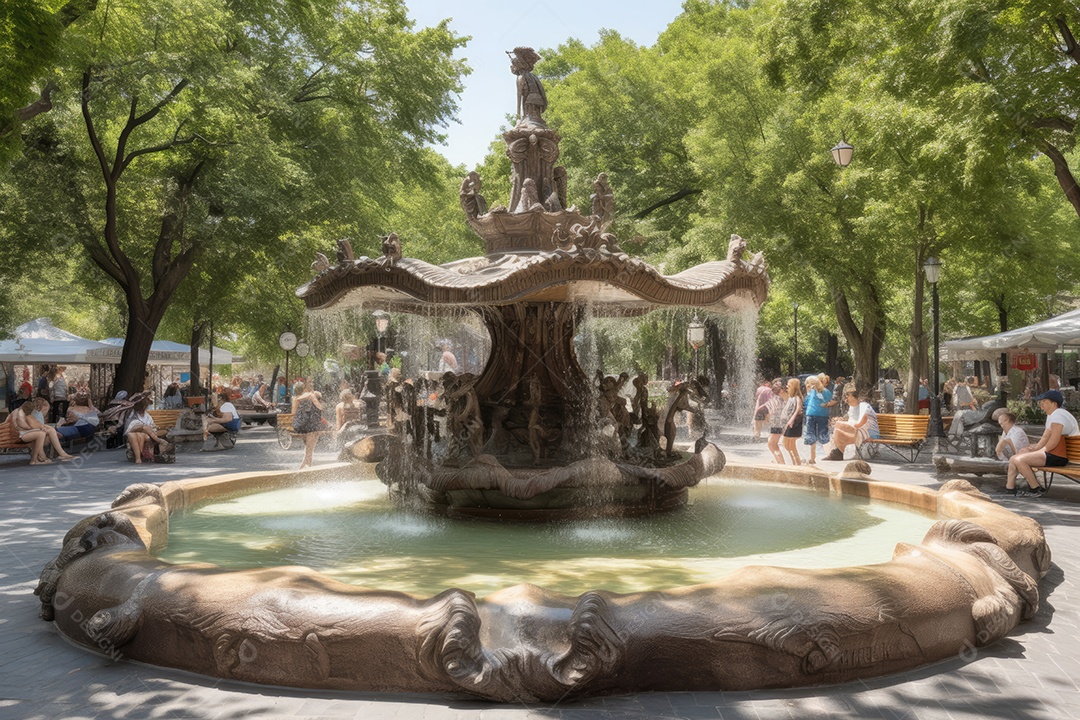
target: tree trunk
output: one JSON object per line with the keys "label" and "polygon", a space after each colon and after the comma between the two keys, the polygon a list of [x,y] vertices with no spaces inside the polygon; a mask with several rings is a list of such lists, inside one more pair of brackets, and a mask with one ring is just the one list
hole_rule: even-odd
{"label": "tree trunk", "polygon": [[835,378],[840,374],[840,369],[838,356],[839,352],[837,336],[831,332],[826,334],[826,354],[825,371],[830,377]]}
{"label": "tree trunk", "polygon": [[124,390],[131,394],[142,391],[145,383],[145,374],[150,350],[160,319],[151,317],[149,310],[141,299],[128,297],[128,320],[123,351],[113,382],[113,393]]}
{"label": "tree trunk", "polygon": [[[909,367],[905,385],[907,392],[904,405],[906,413],[914,414],[918,412],[918,390],[922,376],[929,378],[926,371],[929,366],[927,358],[927,342],[926,333],[923,326],[924,288],[925,275],[922,267],[924,259],[918,251],[915,257],[915,286],[913,316],[909,336]],[[928,388],[933,389],[932,381]]]}
{"label": "tree trunk", "polygon": [[862,286],[866,294],[861,300],[860,306],[862,310],[862,327],[857,325],[851,311],[847,296],[843,290],[834,286],[831,290],[839,324],[854,354],[853,381],[860,392],[867,392],[873,385],[887,326],[887,319],[875,286],[871,282]]}

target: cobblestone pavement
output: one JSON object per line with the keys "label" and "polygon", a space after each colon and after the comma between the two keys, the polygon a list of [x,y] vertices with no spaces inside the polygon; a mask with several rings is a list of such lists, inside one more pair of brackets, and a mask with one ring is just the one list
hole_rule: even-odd
{"label": "cobblestone pavement", "polygon": [[[1040,584],[1043,601],[1038,615],[996,644],[923,669],[868,682],[794,690],[739,692],[649,693],[551,705],[501,706],[453,695],[391,695],[302,691],[245,685],[104,658],[71,645],[37,616],[38,605],[32,593],[42,566],[57,554],[64,534],[80,517],[103,511],[127,484],[254,469],[284,469],[298,466],[301,450],[280,451],[269,428],[246,428],[236,449],[225,453],[181,453],[176,465],[136,467],[125,462],[120,451],[84,452],[80,463],[30,468],[26,456],[0,457],[0,559],[0,718],[360,718],[491,719],[712,718],[759,720],[819,716],[883,718],[1064,718],[1080,716],[1080,609],[1080,485],[1056,483],[1046,498],[1002,501],[1043,524],[1053,553],[1053,567]],[[875,461],[873,478],[936,487],[940,481],[925,458],[913,465]],[[720,443],[732,461],[769,463],[764,444],[722,433]],[[818,462],[825,470],[839,470],[842,463]],[[333,458],[325,453],[316,459],[325,463]],[[997,486],[998,480],[988,480],[987,490]]]}

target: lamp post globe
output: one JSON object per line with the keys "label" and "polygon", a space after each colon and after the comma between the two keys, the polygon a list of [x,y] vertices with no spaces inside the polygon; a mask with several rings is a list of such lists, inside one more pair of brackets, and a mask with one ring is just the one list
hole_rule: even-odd
{"label": "lamp post globe", "polygon": [[830,151],[836,165],[842,168],[846,168],[851,162],[853,156],[854,148],[844,140],[840,140]]}
{"label": "lamp post globe", "polygon": [[694,366],[694,376],[696,377],[698,373],[698,351],[705,341],[705,327],[700,321],[696,313],[693,319],[687,328],[687,342],[693,348]]}

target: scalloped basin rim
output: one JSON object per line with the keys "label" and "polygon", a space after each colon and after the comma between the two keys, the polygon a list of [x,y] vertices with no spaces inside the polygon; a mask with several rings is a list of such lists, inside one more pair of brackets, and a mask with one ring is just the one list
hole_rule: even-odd
{"label": "scalloped basin rim", "polygon": [[940,517],[919,545],[900,541],[889,563],[813,571],[751,566],[713,582],[670,590],[621,594],[590,590],[575,599],[526,584],[509,587],[477,600],[471,593],[451,588],[431,598],[349,586],[301,566],[229,571],[213,566],[171,566],[149,553],[167,542],[169,515],[219,498],[340,476],[354,467],[343,463],[298,472],[242,473],[129,487],[114,503],[114,511],[84,519],[67,534],[61,554],[44,568],[39,589],[43,616],[74,642],[106,654],[232,680],[310,688],[402,692],[464,692],[498,701],[557,700],[564,697],[657,690],[735,690],[842,682],[907,670],[995,641],[1038,610],[1037,580],[1049,569],[1050,552],[1039,524],[994,504],[964,480],[949,481],[940,490],[874,481],[855,472],[833,477],[819,470],[731,464],[721,473],[908,505]]}

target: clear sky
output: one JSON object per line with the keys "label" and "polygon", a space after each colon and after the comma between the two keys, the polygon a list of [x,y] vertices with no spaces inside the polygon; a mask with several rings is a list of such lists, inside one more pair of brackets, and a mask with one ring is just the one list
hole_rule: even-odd
{"label": "clear sky", "polygon": [[430,26],[451,17],[450,27],[457,34],[472,38],[459,55],[467,60],[473,71],[464,81],[465,88],[458,100],[458,120],[446,129],[447,145],[435,147],[453,163],[466,165],[470,169],[483,160],[489,145],[506,123],[506,115],[514,112],[516,100],[515,82],[505,53],[517,46],[530,46],[536,49],[553,48],[574,37],[589,46],[598,42],[600,29],[612,30],[640,45],[651,46],[659,34],[681,11],[681,0],[500,0],[405,0],[412,18],[421,26]]}

